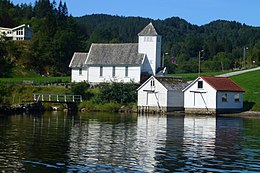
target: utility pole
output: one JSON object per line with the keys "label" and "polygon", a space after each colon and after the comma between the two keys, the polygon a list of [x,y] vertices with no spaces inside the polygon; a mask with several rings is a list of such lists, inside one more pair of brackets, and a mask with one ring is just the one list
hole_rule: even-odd
{"label": "utility pole", "polygon": [[165,59],[164,61],[165,55],[168,55],[167,51],[166,53],[163,53],[162,62],[162,68],[164,68],[164,63]]}
{"label": "utility pole", "polygon": [[200,76],[200,71],[201,67],[200,63],[201,65],[201,53],[205,51],[204,50],[200,50],[199,53],[199,57],[198,70],[198,76]]}
{"label": "utility pole", "polygon": [[249,48],[244,46],[243,51],[243,62],[242,66],[245,70],[246,66],[246,50]]}

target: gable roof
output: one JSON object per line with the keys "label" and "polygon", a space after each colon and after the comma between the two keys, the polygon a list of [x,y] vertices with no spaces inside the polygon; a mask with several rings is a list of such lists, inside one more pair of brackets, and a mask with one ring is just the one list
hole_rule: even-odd
{"label": "gable roof", "polygon": [[239,92],[243,92],[245,91],[241,88],[233,81],[229,78],[225,77],[219,77],[205,76],[201,76],[201,80],[202,79],[205,81],[215,89],[215,90],[220,91],[232,91]]}
{"label": "gable roof", "polygon": [[142,54],[138,53],[138,44],[136,43],[129,43],[125,44],[92,44],[89,53],[86,63],[88,65],[141,65],[144,57],[144,54]]}
{"label": "gable roof", "polygon": [[151,22],[137,35],[140,36],[157,36],[158,34],[155,28]]}
{"label": "gable roof", "polygon": [[31,32],[31,27],[29,25],[23,24],[21,25],[20,25],[16,27],[12,28],[13,31],[18,29],[21,28],[25,27],[26,28],[30,30]]}
{"label": "gable roof", "polygon": [[233,81],[229,78],[225,77],[221,77],[205,76],[200,76],[189,84],[183,91],[183,92],[185,91],[193,85],[200,79],[202,79],[206,82],[212,87],[216,90],[219,91],[225,91],[240,92],[244,92],[244,90],[240,87]]}
{"label": "gable roof", "polygon": [[13,28],[0,27],[1,30],[9,30],[14,31],[20,28],[23,28],[24,27],[30,30],[31,30],[31,27],[29,25],[23,24],[18,26],[17,26]]}
{"label": "gable roof", "polygon": [[182,91],[188,84],[184,82],[182,78],[178,77],[165,77],[167,76],[159,77],[157,76],[155,77],[167,90]]}
{"label": "gable roof", "polygon": [[69,67],[83,67],[88,55],[88,53],[80,52],[75,52],[70,63]]}
{"label": "gable roof", "polygon": [[150,81],[152,80],[150,79],[155,79],[161,83],[167,90],[176,91],[182,91],[188,84],[189,83],[185,83],[182,78],[178,77],[173,77],[159,76],[161,77],[157,76],[152,76],[144,82],[137,90],[139,90]]}

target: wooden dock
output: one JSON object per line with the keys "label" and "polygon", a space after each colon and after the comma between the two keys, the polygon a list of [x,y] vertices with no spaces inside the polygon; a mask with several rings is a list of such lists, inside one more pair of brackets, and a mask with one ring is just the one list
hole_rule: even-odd
{"label": "wooden dock", "polygon": [[34,101],[37,102],[43,102],[60,103],[75,103],[82,102],[82,96],[80,95],[69,95],[53,94],[34,94],[33,97]]}

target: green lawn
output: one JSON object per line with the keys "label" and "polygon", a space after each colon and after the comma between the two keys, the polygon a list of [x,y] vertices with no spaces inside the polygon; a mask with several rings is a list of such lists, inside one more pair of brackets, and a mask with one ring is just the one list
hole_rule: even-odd
{"label": "green lawn", "polygon": [[241,87],[245,90],[244,99],[244,106],[246,110],[259,111],[260,111],[260,70],[256,71],[255,71],[242,74],[231,77],[232,81],[233,80]]}
{"label": "green lawn", "polygon": [[43,84],[62,83],[67,83],[71,81],[69,76],[67,77],[44,77],[39,74],[35,73],[36,72],[31,71],[19,66],[14,66],[16,67],[12,67],[10,73],[10,77],[6,78],[0,78],[0,84],[38,84],[36,85]]}
{"label": "green lawn", "polygon": [[[167,74],[167,76],[175,76],[182,77],[183,79],[188,81],[196,79],[198,77],[198,73],[186,73],[182,74]],[[228,73],[226,72],[209,72],[205,73],[201,73],[200,76],[213,76]]]}
{"label": "green lawn", "polygon": [[66,88],[65,86],[31,86],[15,85],[11,85],[7,88],[10,89],[11,93],[6,96],[5,97],[5,102],[9,103],[13,105],[18,104],[25,103],[28,101],[33,101],[33,94],[71,94],[71,92],[70,88]]}
{"label": "green lawn", "polygon": [[44,84],[61,83],[66,83],[70,82],[70,77],[43,77],[39,76],[37,77],[23,77],[7,78],[0,78],[0,84]]}

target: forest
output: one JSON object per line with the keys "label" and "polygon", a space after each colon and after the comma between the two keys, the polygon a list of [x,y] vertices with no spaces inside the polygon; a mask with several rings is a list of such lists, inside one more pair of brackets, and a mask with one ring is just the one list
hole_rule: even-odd
{"label": "forest", "polygon": [[162,37],[162,56],[164,58],[168,73],[194,73],[198,72],[199,51],[201,53],[201,71],[206,72],[213,71],[232,70],[246,67],[243,65],[244,57],[247,67],[260,65],[260,28],[251,26],[234,21],[217,20],[205,25],[199,26],[191,24],[183,19],[176,17],[168,18],[163,20],[138,17],[113,16],[104,14],[96,14],[79,17],[74,17],[70,15],[65,2],[60,1],[38,0],[33,4],[21,4],[15,5],[9,0],[0,0],[0,27],[14,27],[24,23],[31,25],[33,32],[33,38],[29,41],[6,41],[2,35],[0,41],[0,77],[10,77],[10,71],[13,67],[18,66],[42,75],[59,76],[65,76],[70,74],[69,63],[74,52],[87,51],[92,43],[122,43],[137,42],[137,35],[149,22],[153,23],[159,33]]}

